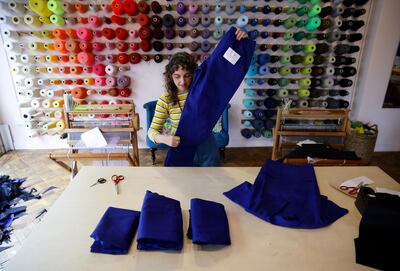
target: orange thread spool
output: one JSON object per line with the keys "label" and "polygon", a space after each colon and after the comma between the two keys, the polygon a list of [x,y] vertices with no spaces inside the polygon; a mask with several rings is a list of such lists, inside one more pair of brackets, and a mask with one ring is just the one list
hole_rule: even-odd
{"label": "orange thread spool", "polygon": [[76,30],[72,29],[66,29],[65,31],[69,38],[73,39],[77,39]]}
{"label": "orange thread spool", "polygon": [[65,46],[65,41],[61,40],[56,40],[56,42],[54,44],[55,50],[59,52],[60,53],[64,54],[68,52],[68,51]]}
{"label": "orange thread spool", "polygon": [[82,73],[83,69],[82,67],[78,66],[74,66],[70,68],[72,74],[78,75]]}
{"label": "orange thread spool", "polygon": [[75,55],[71,55],[69,56],[69,60],[71,63],[75,63],[78,64],[79,62],[77,56],[78,55],[73,54]]}
{"label": "orange thread spool", "polygon": [[94,85],[95,83],[95,79],[93,78],[85,78],[84,80],[84,84],[87,85]]}
{"label": "orange thread spool", "polygon": [[82,4],[75,4],[75,9],[80,13],[86,13],[88,10],[88,5]]}
{"label": "orange thread spool", "polygon": [[65,42],[65,46],[67,50],[68,51],[74,53],[78,53],[80,50],[79,46],[77,42],[73,40],[68,40]]}
{"label": "orange thread spool", "polygon": [[69,62],[69,56],[67,55],[64,55],[60,56],[60,61],[65,62],[63,63]]}
{"label": "orange thread spool", "polygon": [[87,92],[86,88],[82,87],[76,87],[72,89],[71,93],[74,98],[79,99],[83,99],[87,97]]}
{"label": "orange thread spool", "polygon": [[52,34],[58,39],[64,40],[68,38],[68,36],[65,30],[58,28],[57,28],[52,31]]}

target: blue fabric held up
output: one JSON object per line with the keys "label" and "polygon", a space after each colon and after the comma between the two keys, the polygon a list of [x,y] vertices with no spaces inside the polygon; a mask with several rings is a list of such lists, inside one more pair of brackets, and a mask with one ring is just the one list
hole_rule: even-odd
{"label": "blue fabric held up", "polygon": [[195,198],[191,200],[190,217],[190,221],[187,235],[189,239],[192,239],[193,243],[198,244],[227,245],[231,244],[228,221],[224,206],[219,203]]}
{"label": "blue fabric held up", "polygon": [[[193,166],[193,162],[196,151],[196,147],[206,140],[211,133],[213,128],[234,94],[240,85],[251,63],[255,47],[255,42],[249,39],[237,40],[235,34],[236,28],[232,27],[222,38],[208,59],[203,62],[195,72],[176,134],[181,138],[181,142],[179,146],[175,148],[169,148],[165,162],[165,166]],[[224,53],[230,48],[241,56],[234,65],[223,57]]]}
{"label": "blue fabric held up", "polygon": [[199,145],[197,148],[194,159],[193,164],[194,166],[201,167],[219,167],[221,163],[220,160],[219,151],[216,140],[213,134],[211,134],[206,141]]}
{"label": "blue fabric held up", "polygon": [[114,255],[127,254],[133,238],[138,226],[140,214],[140,212],[136,211],[112,207],[109,207],[106,211],[90,236],[95,240],[91,247],[91,252],[97,253],[114,254]]}
{"label": "blue fabric held up", "polygon": [[137,248],[140,250],[181,250],[183,246],[183,222],[181,209],[179,201],[154,193],[150,191],[146,191],[142,207],[137,239]]}
{"label": "blue fabric held up", "polygon": [[277,161],[267,160],[261,169],[253,185],[248,182],[243,183],[229,191],[225,192],[224,195],[241,206],[247,211],[267,222],[277,225],[294,228],[318,228],[326,226],[332,223],[347,213],[347,210],[338,206],[333,202],[329,200],[326,196],[320,195],[319,189],[312,165],[297,165],[283,164]]}

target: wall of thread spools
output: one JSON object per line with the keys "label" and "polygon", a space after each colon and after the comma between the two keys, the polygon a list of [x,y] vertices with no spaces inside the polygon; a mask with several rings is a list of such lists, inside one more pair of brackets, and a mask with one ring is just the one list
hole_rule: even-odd
{"label": "wall of thread spools", "polygon": [[[253,142],[270,137],[274,122],[275,108],[285,98],[290,98],[294,107],[316,107],[339,108],[351,106],[357,79],[357,73],[371,1],[355,0],[278,0],[216,1],[198,0],[188,1],[78,0],[60,1],[31,0],[0,2],[0,26],[10,68],[19,102],[20,111],[31,137],[47,134],[56,134],[63,130],[63,93],[70,93],[77,103],[118,103],[135,102],[138,108],[147,101],[156,99],[162,91],[159,82],[165,63],[171,54],[185,49],[201,62],[206,58],[226,30],[235,25],[247,31],[250,38],[257,41],[257,50],[243,86],[230,103],[240,106],[240,110],[231,109],[230,135],[236,142],[236,146],[242,145],[241,140],[252,138]],[[142,82],[145,76],[154,77],[158,83]],[[139,111],[143,128],[145,115]],[[141,133],[140,142],[144,142],[145,133]],[[146,70],[146,75],[142,76],[140,70]]]}

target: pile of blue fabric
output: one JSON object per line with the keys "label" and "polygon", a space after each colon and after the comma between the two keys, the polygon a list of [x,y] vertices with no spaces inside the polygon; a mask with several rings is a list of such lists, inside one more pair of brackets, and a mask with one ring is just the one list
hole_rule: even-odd
{"label": "pile of blue fabric", "polygon": [[[142,250],[169,250],[178,251],[182,249],[183,245],[183,225],[182,212],[179,201],[167,197],[147,190],[146,192],[142,206],[141,212],[119,208],[109,207],[90,236],[95,240],[91,248],[91,252],[97,253],[116,254],[127,254],[136,231],[138,231],[137,240],[137,249]],[[202,245],[229,245],[230,241],[228,219],[223,205],[215,202],[198,199],[192,199],[191,203],[190,218],[190,223],[188,231],[188,236],[194,243]]]}
{"label": "pile of blue fabric", "polygon": [[22,206],[18,204],[21,200],[26,201],[34,199],[40,199],[41,197],[34,188],[28,190],[22,187],[22,185],[26,180],[26,178],[17,178],[13,179],[6,175],[2,175],[0,178],[0,246],[4,243],[8,243],[10,240],[10,235],[12,231],[12,225],[13,221],[17,219],[26,214],[26,206]]}

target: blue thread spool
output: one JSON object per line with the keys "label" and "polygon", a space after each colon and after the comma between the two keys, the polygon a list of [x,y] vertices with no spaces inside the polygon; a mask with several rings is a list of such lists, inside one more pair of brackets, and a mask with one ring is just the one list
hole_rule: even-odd
{"label": "blue thread spool", "polygon": [[254,13],[258,12],[258,6],[256,5],[254,5],[251,9],[252,12]]}
{"label": "blue thread spool", "polygon": [[265,120],[266,118],[265,110],[259,109],[255,109],[257,110],[254,110],[253,114],[255,118],[255,119],[260,120]]}
{"label": "blue thread spool", "polygon": [[253,120],[251,120],[251,124],[253,128],[258,129],[262,129],[264,126],[264,122],[263,120],[255,119]]}
{"label": "blue thread spool", "polygon": [[250,129],[246,128],[241,130],[241,134],[244,138],[248,139],[252,137],[252,131]]}
{"label": "blue thread spool", "polygon": [[239,8],[239,12],[242,14],[246,12],[246,6],[244,5],[240,5]]}
{"label": "blue thread spool", "polygon": [[265,5],[262,10],[263,15],[264,14],[267,14],[271,12],[271,7],[269,5]]}
{"label": "blue thread spool", "polygon": [[258,73],[261,75],[266,75],[268,73],[268,69],[269,70],[267,65],[263,65],[258,68]]}
{"label": "blue thread spool", "polygon": [[214,20],[214,23],[216,27],[218,27],[222,25],[223,24],[223,20],[222,16],[216,16]]}
{"label": "blue thread spool", "polygon": [[215,28],[217,29],[213,32],[213,36],[216,40],[220,40],[222,38],[223,34],[224,34],[222,29],[218,28]]}
{"label": "blue thread spool", "polygon": [[215,7],[215,11],[216,13],[220,13],[222,10],[222,6],[219,4],[218,3]]}
{"label": "blue thread spool", "polygon": [[240,16],[239,16],[236,22],[237,26],[240,28],[242,28],[248,24],[248,17],[246,15],[242,15]]}
{"label": "blue thread spool", "polygon": [[244,101],[243,99],[243,104],[245,108],[250,109],[254,109],[255,107],[255,101],[251,99],[245,99]]}
{"label": "blue thread spool", "polygon": [[253,89],[246,89],[245,91],[245,95],[249,97],[252,97],[257,96],[257,92]]}
{"label": "blue thread spool", "polygon": [[259,34],[258,30],[253,30],[249,32],[248,31],[248,35],[249,39],[253,40],[257,40],[255,39],[257,38]]}
{"label": "blue thread spool", "polygon": [[268,26],[270,23],[270,19],[265,19],[262,21],[262,25],[264,26]]}
{"label": "blue thread spool", "polygon": [[243,117],[248,118],[253,118],[253,113],[251,111],[247,110],[246,109],[243,113]]}
{"label": "blue thread spool", "polygon": [[265,96],[265,91],[262,89],[258,89],[257,91],[257,95],[259,96],[263,96],[261,97]]}
{"label": "blue thread spool", "polygon": [[270,62],[270,58],[271,58],[269,54],[260,54],[259,56],[258,54],[257,60],[258,64],[263,65]]}
{"label": "blue thread spool", "polygon": [[258,22],[259,21],[255,18],[250,21],[250,25],[255,26],[257,26]]}
{"label": "blue thread spool", "polygon": [[269,97],[264,100],[264,106],[269,109],[273,109],[277,107],[279,103],[278,102],[277,100],[271,97]]}
{"label": "blue thread spool", "polygon": [[262,32],[261,33],[261,37],[264,39],[268,38],[268,32],[264,31]]}
{"label": "blue thread spool", "polygon": [[262,85],[265,84],[265,80],[263,79],[258,79],[257,82],[258,85]]}
{"label": "blue thread spool", "polygon": [[236,10],[236,6],[232,4],[228,4],[225,9],[226,13],[229,15],[230,15],[234,14]]}
{"label": "blue thread spool", "polygon": [[256,64],[257,60],[257,56],[255,53],[252,57],[251,62],[252,65]]}
{"label": "blue thread spool", "polygon": [[261,136],[261,132],[259,130],[255,129],[253,131],[253,136],[257,138],[260,138]]}
{"label": "blue thread spool", "polygon": [[242,124],[243,124],[243,126],[247,127],[251,127],[251,121],[247,120],[244,120]]}
{"label": "blue thread spool", "polygon": [[249,69],[248,70],[246,75],[249,76],[253,76],[257,75],[257,66],[255,65],[250,65]]}
{"label": "blue thread spool", "polygon": [[248,86],[255,86],[256,84],[256,80],[251,78],[249,78],[245,80],[245,84]]}

